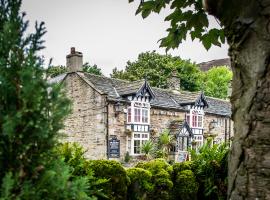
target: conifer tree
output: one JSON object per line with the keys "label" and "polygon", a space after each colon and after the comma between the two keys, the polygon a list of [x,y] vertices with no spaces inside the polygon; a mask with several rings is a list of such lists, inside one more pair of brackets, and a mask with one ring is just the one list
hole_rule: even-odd
{"label": "conifer tree", "polygon": [[87,189],[87,180],[83,178],[70,180],[69,168],[59,159],[53,154],[53,150],[58,140],[58,132],[62,127],[64,118],[69,110],[68,101],[61,92],[59,86],[50,85],[44,80],[43,59],[37,54],[43,47],[43,42],[42,37],[45,33],[44,23],[36,23],[35,28],[35,33],[30,34],[26,34],[26,30],[28,26],[28,22],[24,20],[25,14],[20,12],[22,0],[1,0],[0,3],[0,187],[0,199],[89,199],[85,193]]}

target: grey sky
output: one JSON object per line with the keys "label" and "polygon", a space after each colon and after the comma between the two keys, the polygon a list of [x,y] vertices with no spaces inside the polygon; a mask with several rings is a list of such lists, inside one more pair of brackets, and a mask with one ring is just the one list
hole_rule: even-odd
{"label": "grey sky", "polygon": [[[164,49],[160,49],[157,41],[161,38],[166,35],[165,29],[170,25],[163,20],[168,10],[164,11],[159,15],[153,14],[148,18],[144,20],[139,16],[135,16],[135,12],[138,4],[136,3],[129,4],[127,0],[24,0],[22,10],[27,12],[26,18],[30,20],[31,30],[35,21],[36,20],[45,22],[48,33],[44,36],[46,49],[42,53],[46,59],[53,58],[53,64],[58,65],[65,65],[65,57],[69,52],[71,45],[84,54],[84,62],[88,62],[91,64],[97,64],[102,70],[105,75],[109,75],[114,67],[123,69],[128,60],[135,60],[140,52],[155,50],[160,53],[165,53]],[[221,48],[217,47],[213,47],[207,52],[202,45],[197,41],[192,42],[189,40],[179,46],[179,49],[168,52],[174,55],[177,55],[184,59],[190,59],[195,62],[199,62],[208,61],[214,59],[228,57],[227,52],[228,46],[224,44]],[[215,20],[211,18],[211,24],[215,25]]]}

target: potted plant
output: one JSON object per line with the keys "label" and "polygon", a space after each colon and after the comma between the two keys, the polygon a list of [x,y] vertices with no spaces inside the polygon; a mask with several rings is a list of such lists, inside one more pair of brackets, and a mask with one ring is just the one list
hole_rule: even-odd
{"label": "potted plant", "polygon": [[126,135],[130,137],[132,134],[132,130],[128,129],[126,129],[125,132]]}

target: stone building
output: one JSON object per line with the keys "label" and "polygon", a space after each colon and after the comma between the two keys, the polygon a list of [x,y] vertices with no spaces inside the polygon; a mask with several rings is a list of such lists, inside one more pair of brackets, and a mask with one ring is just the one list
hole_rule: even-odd
{"label": "stone building", "polygon": [[193,148],[197,148],[203,144],[206,138],[210,136],[214,138],[214,142],[218,142],[228,140],[232,134],[232,124],[230,119],[231,111],[231,107],[229,101],[204,96],[203,92],[192,92],[180,91],[180,82],[172,73],[172,79],[168,80],[170,89],[163,89],[151,87],[146,80],[131,82],[86,73],[81,71],[82,63],[82,54],[73,48],[67,58],[67,62],[68,72],[58,76],[50,80],[51,83],[60,83],[64,85],[67,95],[72,101],[72,113],[66,118],[64,131],[66,135],[66,141],[74,142],[78,142],[87,150],[86,155],[89,159],[123,158],[128,151],[131,156],[141,155],[141,147],[145,141],[156,138],[163,130],[168,129],[175,135],[177,143],[172,153],[176,160],[179,153],[184,152],[193,144]]}

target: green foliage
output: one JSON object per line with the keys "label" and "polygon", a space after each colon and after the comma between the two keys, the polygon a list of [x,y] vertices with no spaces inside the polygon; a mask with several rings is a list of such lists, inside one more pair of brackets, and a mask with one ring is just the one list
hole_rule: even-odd
{"label": "green foliage", "polygon": [[83,64],[83,71],[88,73],[98,75],[102,75],[101,69],[97,67],[99,66],[95,65],[97,64],[91,65],[87,62]]}
{"label": "green foliage", "polygon": [[43,42],[42,37],[45,33],[44,23],[36,24],[35,29],[35,33],[26,33],[28,22],[23,21],[25,14],[20,14],[21,0],[2,0],[0,3],[0,93],[0,183],[1,187],[0,194],[0,199],[51,199],[92,199],[87,194],[88,185],[86,179],[81,177],[71,179],[70,168],[57,157],[53,150],[58,140],[58,132],[63,126],[63,122],[64,118],[69,111],[69,102],[64,96],[59,85],[50,86],[43,78],[44,70],[42,66],[43,62],[42,58],[38,56],[38,51],[43,49]]}
{"label": "green foliage", "polygon": [[151,159],[153,156],[156,148],[154,143],[150,140],[146,141],[142,146],[141,148],[142,154],[143,152],[147,160]]}
{"label": "green foliage", "polygon": [[142,162],[137,164],[136,167],[138,168],[142,168],[146,170],[149,170],[152,174],[152,178],[153,190],[150,194],[151,198],[153,199],[157,199],[157,200],[161,199],[165,200],[170,198],[171,194],[171,190],[173,187],[173,183],[171,180],[171,178],[173,170],[172,166],[167,163],[164,159],[156,159],[148,162]]}
{"label": "green foliage", "polygon": [[200,199],[216,199],[221,200],[226,199],[227,189],[227,173],[228,165],[227,167],[228,154],[229,148],[227,144],[215,144],[211,146],[212,141],[209,141],[201,147],[198,152],[191,150],[191,156],[193,164],[193,171],[195,174],[200,186],[199,189],[199,193]]}
{"label": "green foliage", "polygon": [[52,78],[59,75],[64,73],[68,71],[67,70],[65,66],[59,65],[61,66],[49,66],[47,70],[46,71],[46,76]]}
{"label": "green foliage", "polygon": [[189,161],[184,161],[186,162],[174,163],[173,166],[173,171],[175,175],[181,171],[186,170],[192,170],[193,164],[193,162]]}
{"label": "green foliage", "polygon": [[87,161],[84,156],[85,152],[85,150],[83,150],[83,147],[76,143],[64,143],[62,144],[57,146],[56,150],[57,152],[62,158],[66,164],[68,164],[71,169],[72,173],[72,178],[83,177],[88,181],[88,185],[87,192],[88,196],[92,197],[93,198],[107,198],[107,196],[103,193],[101,188],[104,183],[108,182],[108,180],[107,179],[97,178],[95,177],[92,169],[87,167]]}
{"label": "green foliage", "polygon": [[183,170],[178,173],[176,177],[174,189],[175,193],[175,199],[188,200],[196,200],[198,188],[198,184],[196,181],[196,179],[194,173],[190,170]]}
{"label": "green foliage", "polygon": [[177,71],[177,75],[181,81],[181,87],[183,90],[196,91],[200,90],[201,73],[198,67],[193,63],[188,60],[183,60],[179,57],[174,57],[170,55],[162,55],[157,53],[155,51],[151,52],[147,52],[139,54],[138,58],[135,62],[128,61],[125,70],[117,70],[117,68],[113,69],[111,76],[113,78],[123,79],[126,80],[133,81],[142,79],[146,77],[152,87],[168,88],[168,80],[171,76],[173,71]]}
{"label": "green foliage", "polygon": [[226,99],[227,97],[228,88],[229,84],[232,79],[232,72],[225,66],[219,66],[221,67],[216,67],[212,68],[204,74],[203,83],[204,81],[204,91],[207,96],[210,96],[218,98]]}
{"label": "green foliage", "polygon": [[124,158],[124,162],[129,163],[132,158],[132,155],[131,157],[128,151],[127,151]]}
{"label": "green foliage", "polygon": [[151,193],[153,189],[152,180],[152,175],[150,171],[144,169],[138,168],[131,168],[127,169],[127,174],[130,180],[130,184],[128,188],[128,198],[126,199],[135,200],[150,199],[151,197]]}
{"label": "green foliage", "polygon": [[164,158],[167,158],[170,151],[170,149],[174,140],[174,138],[171,134],[170,136],[169,129],[168,131],[167,129],[163,131],[158,138],[158,148],[162,153],[164,156]]}
{"label": "green foliage", "polygon": [[[151,12],[158,13],[163,9],[170,6],[170,12],[168,16],[166,16],[165,21],[170,21],[170,27],[167,29],[168,35],[160,40],[161,41],[160,46],[162,47],[166,47],[166,50],[173,49],[177,48],[182,41],[187,39],[187,35],[190,35],[192,40],[199,39],[207,50],[211,47],[211,45],[221,46],[221,44],[225,42],[225,38],[223,28],[219,29],[215,28],[209,29],[208,17],[206,13],[203,8],[201,0],[152,0],[148,1],[141,1],[136,13],[137,14],[141,13],[142,17],[145,18],[149,16]],[[129,2],[133,2],[135,0],[129,0]]]}
{"label": "green foliage", "polygon": [[[105,183],[101,184],[101,188],[105,195],[109,197],[109,199],[113,199],[117,200],[126,199],[127,193],[127,186],[129,183],[129,179],[125,170],[119,162],[112,160],[93,160],[87,162],[86,167],[88,169],[90,169],[94,171],[95,177],[103,179],[107,179],[110,180]],[[104,198],[99,198],[102,199]]]}

